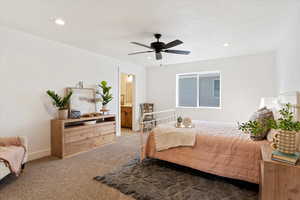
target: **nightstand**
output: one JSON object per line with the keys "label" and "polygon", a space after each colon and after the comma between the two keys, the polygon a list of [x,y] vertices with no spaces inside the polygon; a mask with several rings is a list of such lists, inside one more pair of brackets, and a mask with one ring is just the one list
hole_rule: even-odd
{"label": "nightstand", "polygon": [[272,150],[270,145],[266,144],[261,147],[262,158],[261,165],[261,171],[260,194],[260,200],[300,200],[300,165],[299,161],[296,166],[290,165],[284,163],[273,161],[271,159]]}

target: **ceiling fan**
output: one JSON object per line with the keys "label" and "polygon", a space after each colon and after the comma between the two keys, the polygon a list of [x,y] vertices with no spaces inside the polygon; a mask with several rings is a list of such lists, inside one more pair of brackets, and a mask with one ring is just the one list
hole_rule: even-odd
{"label": "ceiling fan", "polygon": [[149,45],[142,44],[137,42],[130,42],[133,44],[148,48],[152,50],[137,52],[127,54],[129,55],[133,55],[146,53],[155,52],[156,60],[161,60],[162,58],[162,52],[167,53],[177,54],[186,55],[190,54],[190,51],[177,50],[169,49],[183,43],[182,41],[178,40],[178,39],[173,41],[166,44],[164,42],[160,42],[159,39],[160,39],[162,35],[160,34],[154,34],[154,36],[157,40],[156,42],[152,42],[149,47]]}

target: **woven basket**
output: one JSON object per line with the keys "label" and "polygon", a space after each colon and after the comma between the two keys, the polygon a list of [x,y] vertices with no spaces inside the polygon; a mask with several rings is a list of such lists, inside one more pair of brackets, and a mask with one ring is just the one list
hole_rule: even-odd
{"label": "woven basket", "polygon": [[275,149],[276,149],[281,152],[288,154],[293,154],[295,153],[297,148],[296,143],[296,136],[297,132],[293,131],[278,131],[274,136]]}

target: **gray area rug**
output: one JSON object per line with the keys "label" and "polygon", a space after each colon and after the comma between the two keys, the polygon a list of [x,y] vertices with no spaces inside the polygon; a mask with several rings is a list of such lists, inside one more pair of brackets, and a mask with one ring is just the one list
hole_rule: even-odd
{"label": "gray area rug", "polygon": [[125,194],[129,195],[138,200],[258,200],[258,185],[253,184],[221,177],[209,174],[171,163],[154,159],[149,159],[145,160],[141,163],[139,163],[138,159],[136,159],[114,171],[103,176],[97,176],[94,179],[116,189]]}

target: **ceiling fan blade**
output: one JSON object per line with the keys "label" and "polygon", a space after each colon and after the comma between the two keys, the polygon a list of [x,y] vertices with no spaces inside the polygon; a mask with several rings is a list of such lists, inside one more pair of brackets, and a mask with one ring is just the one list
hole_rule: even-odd
{"label": "ceiling fan blade", "polygon": [[162,59],[162,55],[160,51],[159,53],[156,53],[156,60],[161,60]]}
{"label": "ceiling fan blade", "polygon": [[136,52],[130,53],[127,55],[133,55],[146,53],[155,52],[153,51],[144,51],[140,52]]}
{"label": "ceiling fan blade", "polygon": [[166,44],[164,47],[164,49],[166,49],[174,47],[183,43],[183,42],[179,40],[175,40],[171,42]]}
{"label": "ceiling fan blade", "polygon": [[144,47],[151,49],[152,49],[150,46],[136,42],[130,42],[133,44]]}
{"label": "ceiling fan blade", "polygon": [[163,52],[168,53],[179,54],[183,55],[187,55],[191,53],[190,51],[176,50],[166,50]]}

